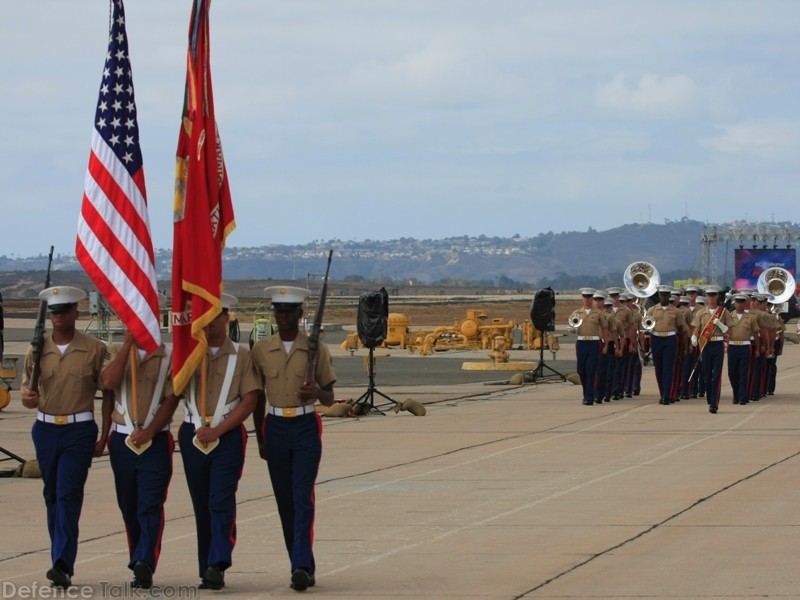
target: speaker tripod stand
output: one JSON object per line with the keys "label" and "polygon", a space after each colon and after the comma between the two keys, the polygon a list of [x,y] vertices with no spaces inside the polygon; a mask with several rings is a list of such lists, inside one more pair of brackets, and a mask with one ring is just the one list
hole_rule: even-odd
{"label": "speaker tripod stand", "polygon": [[367,390],[356,400],[355,405],[360,405],[363,409],[362,414],[367,414],[374,411],[382,415],[386,414],[374,405],[374,397],[376,394],[396,405],[400,403],[378,390],[375,385],[374,368],[374,348],[370,346],[368,357],[368,373],[369,381]]}
{"label": "speaker tripod stand", "polygon": [[[545,379],[559,377],[562,381],[566,381],[566,376],[555,369],[546,364],[544,359],[545,337],[545,332],[540,330],[540,358],[537,366],[531,373],[532,382],[537,382]],[[549,371],[549,373],[545,373],[545,369]]]}

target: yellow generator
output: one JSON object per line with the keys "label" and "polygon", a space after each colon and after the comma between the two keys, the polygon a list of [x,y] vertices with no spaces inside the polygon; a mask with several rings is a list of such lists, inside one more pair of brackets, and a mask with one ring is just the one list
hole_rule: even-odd
{"label": "yellow generator", "polygon": [[11,383],[9,381],[13,382],[18,377],[17,364],[18,357],[4,357],[0,366],[0,411],[8,406],[11,399],[10,393],[12,389]]}
{"label": "yellow generator", "polygon": [[550,350],[554,359],[560,347],[559,340],[564,334],[551,332],[542,336],[542,332],[535,327],[530,319],[522,323],[523,347],[528,350],[540,350],[542,342],[544,340],[544,349]]}
{"label": "yellow generator", "polygon": [[434,352],[449,350],[464,350],[489,349],[495,347],[495,339],[501,336],[505,341],[505,347],[511,348],[513,342],[512,337],[516,323],[512,320],[507,322],[498,318],[489,319],[484,311],[468,308],[465,320],[456,320],[453,326],[443,326],[430,330],[421,330],[415,331],[413,345],[409,345],[409,350],[413,352],[417,350],[423,355],[428,355]]}
{"label": "yellow generator", "polygon": [[411,337],[409,330],[410,320],[407,315],[400,313],[389,313],[387,321],[387,332],[384,344],[386,347],[397,346],[404,348],[410,343]]}

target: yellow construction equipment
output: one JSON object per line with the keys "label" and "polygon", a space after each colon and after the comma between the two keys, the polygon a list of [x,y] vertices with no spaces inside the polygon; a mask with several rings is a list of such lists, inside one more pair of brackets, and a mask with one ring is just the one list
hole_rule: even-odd
{"label": "yellow construction equipment", "polygon": [[506,347],[511,347],[513,343],[512,336],[516,324],[514,320],[505,321],[500,318],[489,318],[484,311],[473,309],[467,309],[466,319],[456,320],[452,326],[441,326],[431,330],[413,330],[413,342],[407,346],[411,352],[418,352],[422,355],[429,355],[435,352],[451,350],[469,350],[494,348],[494,340],[498,337],[503,338]]}
{"label": "yellow construction equipment", "polygon": [[552,353],[554,360],[560,347],[559,338],[565,334],[550,332],[542,336],[542,332],[535,327],[530,319],[523,322],[522,327],[523,347],[528,350],[540,350],[542,342],[544,341],[544,348]]}

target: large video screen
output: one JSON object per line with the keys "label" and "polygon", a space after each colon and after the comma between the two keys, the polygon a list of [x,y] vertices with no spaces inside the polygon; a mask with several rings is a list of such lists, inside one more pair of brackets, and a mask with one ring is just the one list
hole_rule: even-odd
{"label": "large video screen", "polygon": [[796,275],[796,249],[791,248],[787,249],[735,249],[736,289],[751,288],[756,288],[759,276],[763,271],[772,267],[780,267],[786,269],[794,276]]}

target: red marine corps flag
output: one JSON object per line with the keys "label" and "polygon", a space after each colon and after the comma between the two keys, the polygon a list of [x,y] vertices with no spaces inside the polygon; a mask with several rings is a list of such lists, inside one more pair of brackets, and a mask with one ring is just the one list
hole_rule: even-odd
{"label": "red marine corps flag", "polygon": [[155,273],[153,248],[150,233],[142,155],[139,144],[139,136],[124,11],[122,0],[113,0],[111,4],[109,42],[96,111],[88,169],[86,176],[76,243],[76,257],[95,285],[134,337],[138,345],[148,353],[154,351],[161,343],[158,300]]}
{"label": "red marine corps flag", "polygon": [[176,162],[172,288],[173,332],[173,383],[177,395],[183,391],[205,352],[207,345],[203,328],[221,312],[222,274],[222,253],[226,238],[235,227],[233,210],[222,150],[215,119],[209,56],[209,0],[194,0],[189,29],[186,84],[182,122],[179,135]]}

